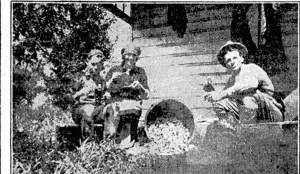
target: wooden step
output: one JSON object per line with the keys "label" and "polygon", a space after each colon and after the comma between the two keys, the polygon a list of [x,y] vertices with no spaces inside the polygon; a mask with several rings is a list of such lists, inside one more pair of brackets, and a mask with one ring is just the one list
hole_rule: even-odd
{"label": "wooden step", "polygon": [[229,73],[225,72],[220,72],[204,73],[200,72],[197,74],[193,74],[189,75],[185,74],[182,74],[175,76],[171,74],[164,75],[158,74],[152,74],[148,73],[148,80],[149,86],[158,86],[156,85],[153,84],[160,84],[159,86],[162,86],[162,84],[172,83],[172,84],[176,83],[185,84],[185,85],[189,83],[190,84],[196,84],[203,85],[205,84],[207,79],[209,78],[212,79],[214,84],[224,84],[230,75]]}
{"label": "wooden step", "polygon": [[[154,75],[148,76],[148,81],[152,96],[163,96],[167,97],[172,96],[192,96],[201,93],[203,86],[207,81],[208,77],[212,80],[215,87],[218,88],[218,86],[224,86],[230,75],[228,74],[219,75],[215,73],[214,74],[210,74],[204,77],[203,74],[198,75],[176,76],[162,76]],[[270,77],[276,91],[291,91],[297,87],[297,81],[298,71],[297,67],[293,67],[296,69],[294,71],[283,73],[276,76]]]}
{"label": "wooden step", "polygon": [[[176,56],[176,55],[180,56],[180,54],[187,54],[185,55],[194,54],[203,54],[201,55],[210,54],[216,54],[220,47],[226,43],[227,39],[218,41],[201,43],[187,43],[187,45],[181,44],[179,43],[174,46],[167,46],[169,47],[161,46],[155,46],[143,47],[142,50],[141,58],[146,57],[158,57],[168,55],[172,55]],[[283,44],[285,45],[286,49],[290,49],[290,47],[294,47],[294,49],[298,47],[298,44],[296,38],[297,34],[291,34],[293,35],[285,36],[283,38]],[[229,41],[231,39],[229,38],[228,38]]]}
{"label": "wooden step", "polygon": [[[163,59],[183,57],[191,57],[191,59],[197,59],[197,57],[202,58],[199,60],[203,60],[203,62],[210,61],[215,61],[217,60],[216,57],[217,52],[224,42],[218,44],[221,46],[218,48],[217,49],[217,45],[214,50],[208,50],[206,49],[207,52],[203,51],[204,50],[190,51],[184,52],[179,50],[179,51],[174,52],[166,50],[168,52],[164,53],[164,51],[160,56],[158,53],[148,54],[148,55],[142,51],[142,54],[138,63],[140,62],[147,61],[149,61],[145,59],[153,59],[154,61],[158,61],[159,59]],[[298,46],[292,46],[288,47],[285,47],[285,53],[289,59],[298,59]],[[176,48],[172,48],[173,50]]]}
{"label": "wooden step", "polygon": [[158,66],[162,67],[177,66],[181,65],[182,66],[192,66],[211,65],[215,65],[219,64],[218,60],[217,59],[216,54],[207,54],[203,55],[199,54],[201,55],[185,55],[181,56],[167,55],[163,56],[147,57],[143,57],[137,62],[137,66],[145,67]]}
{"label": "wooden step", "polygon": [[[165,55],[166,56],[145,57],[141,58],[137,63],[137,65],[146,69],[150,70],[155,67],[155,69],[153,69],[154,72],[157,66],[159,70],[161,68],[178,67],[184,67],[188,68],[189,67],[202,66],[206,66],[219,65],[219,63],[217,59],[216,54],[196,55],[189,56],[189,52],[187,54],[183,56]],[[286,56],[288,57],[288,61],[292,64],[290,65],[298,64],[298,51],[297,47],[286,47],[285,50]]]}
{"label": "wooden step", "polygon": [[[157,38],[158,37],[148,38],[137,38],[133,40],[134,44],[139,46],[143,50],[144,47],[157,46],[165,47],[183,45],[193,44],[198,43],[217,42],[224,41],[224,43],[230,40],[230,30],[228,29],[226,30],[214,31],[210,32],[200,33],[191,34],[189,33],[184,36],[184,38],[178,38],[177,35],[165,36]],[[283,35],[282,34],[283,45],[286,46],[297,46],[298,40],[298,33],[291,34]],[[253,41],[257,41],[256,40],[253,35]],[[258,32],[253,32],[256,33]]]}
{"label": "wooden step", "polygon": [[227,72],[227,69],[221,65],[220,64],[196,65],[198,64],[192,65],[188,65],[182,64],[184,65],[165,66],[155,66],[155,63],[144,68],[148,76],[160,76],[164,77],[175,76],[182,76],[195,75],[203,73],[223,73]]}
{"label": "wooden step", "polygon": [[[187,97],[200,96],[204,94],[203,88],[205,87],[200,83],[205,83],[203,82],[199,81],[191,82],[192,78],[189,79],[191,80],[181,81],[183,82],[177,81],[160,81],[160,79],[158,79],[156,84],[154,84],[150,85],[151,95],[151,97],[165,97],[163,98],[172,97]],[[220,83],[218,84],[214,84],[215,88],[220,88],[222,89],[225,84],[226,83]],[[227,80],[223,80],[224,82]],[[206,78],[202,78],[205,79],[206,81]]]}
{"label": "wooden step", "polygon": [[169,35],[160,37],[144,38],[135,38],[133,41],[134,44],[139,46],[143,48],[143,47],[152,46],[166,46],[174,44],[185,44],[183,45],[194,43],[199,43],[208,42],[219,41],[224,40],[225,43],[230,37],[230,30],[226,29],[228,30],[221,30],[208,32],[198,33],[190,34],[192,33],[188,33],[183,37],[185,38],[178,38],[176,34]]}
{"label": "wooden step", "polygon": [[[148,79],[149,86],[153,96],[178,96],[187,95],[191,96],[195,95],[201,91],[208,78],[212,79],[214,86],[223,86],[226,82],[230,75],[229,74],[225,75],[216,75],[210,74],[212,75],[205,76],[199,75],[189,76],[183,77],[185,76],[175,76],[173,77],[169,76],[165,77],[149,76]],[[297,87],[298,68],[296,70],[278,75],[276,76],[270,77],[276,91],[291,91]]]}
{"label": "wooden step", "polygon": [[199,43],[194,44],[182,45],[166,47],[156,46],[149,47],[145,47],[143,48],[141,57],[148,56],[158,56],[169,55],[187,53],[193,52],[197,52],[203,54],[209,54],[216,53],[223,44],[224,46],[225,42],[223,41],[218,41],[220,42],[216,42],[210,43],[212,42],[203,43],[197,44]]}
{"label": "wooden step", "polygon": [[167,61],[174,62],[174,64],[177,63],[182,64],[179,62],[183,61],[183,64],[185,59],[188,63],[188,61],[201,63],[202,62],[212,62],[217,61],[216,55],[215,51],[214,53],[204,53],[199,51],[195,51],[193,52],[189,52],[173,53],[164,55],[156,56],[142,55],[137,63],[138,64],[143,65],[147,65],[146,62],[151,62]]}
{"label": "wooden step", "polygon": [[[177,101],[181,102],[185,105],[190,109],[210,108],[212,107],[212,104],[210,102],[206,101],[204,101],[204,96],[198,95],[200,96],[191,96],[173,97],[162,97],[150,98],[147,100],[143,101],[143,103],[142,108],[146,110],[147,110],[152,106],[150,105],[155,104],[162,101],[162,100],[173,99],[177,100]],[[199,93],[200,95],[200,92]]]}

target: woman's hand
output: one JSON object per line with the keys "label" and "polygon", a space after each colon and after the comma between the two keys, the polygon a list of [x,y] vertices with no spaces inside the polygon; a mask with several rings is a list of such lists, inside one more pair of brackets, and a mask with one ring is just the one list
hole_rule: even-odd
{"label": "woman's hand", "polygon": [[213,92],[208,92],[204,97],[204,99],[210,102],[215,102],[220,100],[226,97],[227,96],[227,92],[225,91],[216,92],[218,91],[211,91]]}
{"label": "woman's hand", "polygon": [[140,89],[144,92],[143,93],[141,96],[142,99],[148,99],[149,97],[149,90],[144,87],[139,81],[134,81],[133,83],[128,86],[129,87],[136,89]]}

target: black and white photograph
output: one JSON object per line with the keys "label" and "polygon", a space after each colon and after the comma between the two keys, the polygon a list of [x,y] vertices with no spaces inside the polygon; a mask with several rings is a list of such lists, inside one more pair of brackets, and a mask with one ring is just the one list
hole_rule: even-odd
{"label": "black and white photograph", "polygon": [[[3,167],[9,165],[10,173],[18,174],[181,174],[299,174],[299,130],[298,126],[299,104],[299,3],[295,1],[85,1],[30,1],[12,0],[5,7],[1,6],[1,38],[1,54],[1,169],[4,174]],[[4,18],[3,7],[8,12]],[[4,84],[8,89],[3,91]],[[9,79],[9,83],[2,78]]]}

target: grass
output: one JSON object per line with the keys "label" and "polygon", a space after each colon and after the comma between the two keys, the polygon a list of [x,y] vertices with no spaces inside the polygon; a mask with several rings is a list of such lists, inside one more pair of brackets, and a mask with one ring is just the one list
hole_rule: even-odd
{"label": "grass", "polygon": [[98,173],[140,173],[150,166],[149,160],[151,157],[145,154],[141,154],[137,156],[126,154],[124,150],[118,148],[115,144],[110,141],[103,141],[99,143],[89,141],[85,141],[81,143],[80,147],[73,151],[62,151],[58,148],[60,143],[56,141],[55,132],[55,126],[72,123],[71,117],[70,113],[62,111],[61,109],[55,107],[50,104],[47,104],[35,110],[25,106],[21,106],[14,110],[13,148],[13,165],[12,170],[14,174],[49,173],[61,174],[64,173],[87,173],[91,174]]}

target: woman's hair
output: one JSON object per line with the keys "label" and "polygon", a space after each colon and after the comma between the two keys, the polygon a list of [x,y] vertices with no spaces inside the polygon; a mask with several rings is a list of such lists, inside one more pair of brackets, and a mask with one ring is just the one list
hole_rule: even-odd
{"label": "woman's hair", "polygon": [[121,54],[123,59],[125,57],[123,56],[129,53],[135,54],[138,58],[139,57],[141,53],[141,51],[140,47],[132,46],[133,45],[129,45],[121,49]]}
{"label": "woman's hair", "polygon": [[240,56],[244,58],[246,58],[248,52],[247,51],[243,46],[237,44],[234,44],[225,46],[223,48],[222,47],[217,56],[217,57],[220,64],[225,67],[226,66],[225,63],[225,58],[224,56],[229,52],[234,51],[238,51]]}

